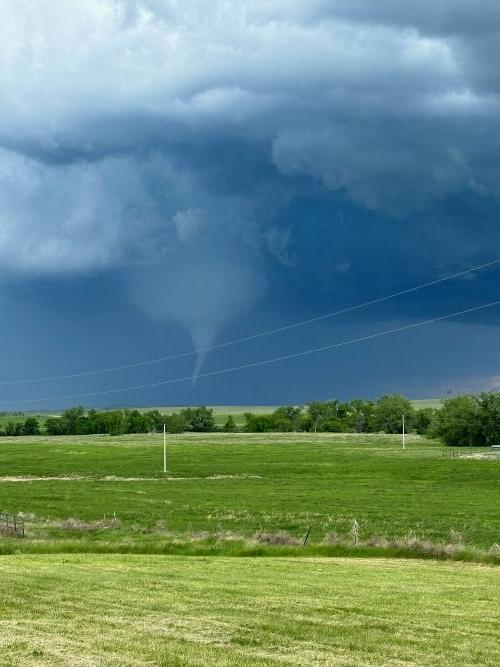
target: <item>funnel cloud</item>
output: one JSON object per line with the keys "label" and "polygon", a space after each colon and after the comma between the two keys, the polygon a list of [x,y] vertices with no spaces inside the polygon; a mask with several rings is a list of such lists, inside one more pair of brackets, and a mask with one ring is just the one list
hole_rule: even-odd
{"label": "funnel cloud", "polygon": [[214,251],[209,254],[193,252],[178,258],[166,258],[160,263],[137,273],[132,282],[131,290],[135,303],[149,317],[163,321],[173,321],[181,325],[189,334],[193,347],[197,352],[192,378],[194,384],[206,358],[209,348],[216,344],[219,335],[226,325],[234,321],[253,307],[265,290],[265,282],[256,268],[235,257],[223,256]]}
{"label": "funnel cloud", "polygon": [[[0,6],[0,303],[6,325],[0,335],[5,377],[29,377],[36,366],[41,375],[106,365],[110,354],[117,365],[134,357],[160,356],[165,349],[208,348],[228,337],[238,337],[379,296],[493,259],[500,245],[500,129],[500,11],[497,1],[422,0],[412,4],[390,0],[213,1],[187,0],[6,0]],[[287,382],[288,367],[250,371],[244,384],[235,376],[197,382],[198,401],[299,401],[303,398],[401,390],[401,364],[408,364],[404,382],[409,393],[435,395],[442,386],[489,386],[496,362],[498,315],[491,311],[457,323],[456,339],[478,350],[475,360],[444,343],[451,324],[437,324],[422,341],[421,356],[436,354],[440,362],[413,367],[401,348],[378,344],[384,370],[367,385],[360,377],[374,356],[344,351],[320,361],[296,362],[298,383]],[[161,372],[199,375],[205,369],[247,362],[286,350],[294,351],[399,323],[462,309],[496,297],[497,277],[493,270],[427,293],[418,301],[407,298],[339,320],[213,355],[200,351],[194,367],[167,367]],[[151,379],[137,373],[135,377],[109,377],[109,387]],[[130,397],[141,402],[175,399],[147,392]],[[189,404],[194,388],[186,385],[174,398]],[[96,379],[64,388],[96,390]],[[23,398],[28,387],[12,387],[7,398]],[[29,388],[35,396],[51,393],[42,385]]]}

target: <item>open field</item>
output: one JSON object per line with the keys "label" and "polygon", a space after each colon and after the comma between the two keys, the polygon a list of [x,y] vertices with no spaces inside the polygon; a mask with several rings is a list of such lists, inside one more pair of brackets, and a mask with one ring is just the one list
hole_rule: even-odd
{"label": "open field", "polygon": [[285,531],[299,539],[311,527],[310,542],[316,545],[332,534],[348,540],[355,519],[359,526],[359,539],[364,541],[376,538],[399,539],[409,536],[434,542],[455,542],[487,550],[500,541],[500,457],[487,450],[456,450],[457,456],[451,458],[452,450],[418,436],[409,436],[406,450],[402,450],[400,436],[378,435],[296,434],[187,434],[168,437],[168,475],[162,473],[162,439],[160,435],[3,438],[0,444],[0,510],[27,514],[27,538],[17,548],[28,549],[31,540],[74,540],[78,542],[135,543],[153,551],[173,536],[229,533],[249,538],[257,531]]}
{"label": "open field", "polygon": [[159,665],[178,666],[333,665],[355,667],[374,665],[433,665],[448,666],[497,665],[500,624],[500,580],[497,567],[401,560],[190,558],[147,556],[65,556],[7,556],[0,559],[0,575],[5,583],[0,592],[0,644],[3,665]]}
{"label": "open field", "polygon": [[[0,537],[0,647],[2,665],[160,665],[173,666],[336,665],[347,667],[387,665],[492,666],[498,664],[497,640],[500,630],[500,580],[497,566],[429,560],[434,557],[500,563],[499,530],[500,456],[488,450],[452,450],[418,436],[409,436],[403,451],[400,436],[317,434],[177,434],[168,437],[168,474],[162,472],[162,435],[3,438],[0,442],[0,509],[26,514],[26,538]],[[302,547],[302,538],[311,527],[309,545]]]}

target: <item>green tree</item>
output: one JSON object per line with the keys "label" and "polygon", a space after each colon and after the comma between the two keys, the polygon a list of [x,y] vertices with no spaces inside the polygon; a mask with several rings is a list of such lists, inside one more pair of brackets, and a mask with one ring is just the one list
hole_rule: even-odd
{"label": "green tree", "polygon": [[478,400],[475,396],[469,395],[463,395],[445,400],[441,409],[437,411],[432,430],[432,434],[436,437],[440,438],[445,444],[452,446],[481,446],[484,444]]}
{"label": "green tree", "polygon": [[307,409],[307,413],[309,417],[310,425],[310,430],[317,432],[344,432],[349,430],[348,419],[348,409],[346,404],[335,399],[330,401],[314,401],[308,404]]}
{"label": "green tree", "polygon": [[359,433],[367,433],[375,431],[375,405],[373,401],[368,401],[357,399],[347,402],[347,422],[350,431],[353,431]]}
{"label": "green tree", "polygon": [[168,415],[162,415],[157,409],[144,412],[144,416],[148,427],[146,433],[152,430],[157,431],[161,431]]}
{"label": "green tree", "polygon": [[195,432],[207,432],[215,430],[215,422],[212,408],[200,407],[183,409],[180,414],[185,420],[188,429]]}
{"label": "green tree", "polygon": [[172,434],[179,433],[183,433],[186,429],[186,420],[182,415],[177,413],[172,413],[174,414],[164,416],[164,424],[165,422],[167,432]]}
{"label": "green tree", "polygon": [[481,428],[481,441],[487,446],[500,445],[500,393],[496,392],[484,392],[479,395],[477,400],[479,412],[479,417]]}
{"label": "green tree", "polygon": [[237,426],[235,421],[232,415],[229,415],[226,421],[223,426],[223,431],[226,432],[234,432],[237,430]]}
{"label": "green tree", "polygon": [[60,417],[48,417],[45,422],[45,429],[48,435],[63,435],[62,426],[62,421]]}
{"label": "green tree", "polygon": [[90,423],[83,407],[77,406],[68,409],[64,411],[61,417],[61,434],[70,435],[81,435],[90,433]]}
{"label": "green tree", "polygon": [[288,432],[296,431],[300,430],[302,407],[287,406],[283,406],[276,409],[271,415],[272,419],[273,431]]}
{"label": "green tree", "polygon": [[246,423],[245,426],[245,432],[254,432],[258,433],[265,432],[271,432],[275,430],[275,426],[272,414],[261,414],[245,413],[244,415]]}
{"label": "green tree", "polygon": [[435,408],[428,407],[422,408],[415,411],[414,424],[414,428],[416,432],[420,435],[430,435],[432,430],[433,424],[437,411]]}
{"label": "green tree", "polygon": [[23,435],[29,436],[34,435],[40,435],[40,427],[38,419],[35,417],[29,417],[24,421],[23,428]]}
{"label": "green tree", "polygon": [[387,433],[402,433],[402,417],[405,416],[405,429],[408,433],[413,427],[415,411],[410,401],[403,396],[396,394],[383,396],[375,403],[374,422],[377,430]]}
{"label": "green tree", "polygon": [[8,436],[13,436],[17,435],[17,425],[14,421],[9,421],[5,426],[5,435]]}

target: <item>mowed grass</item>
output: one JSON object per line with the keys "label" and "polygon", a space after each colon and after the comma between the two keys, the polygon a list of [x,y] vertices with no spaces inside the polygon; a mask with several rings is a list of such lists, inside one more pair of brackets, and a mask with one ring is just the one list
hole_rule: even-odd
{"label": "mowed grass", "polygon": [[141,556],[50,556],[7,556],[0,559],[0,575],[5,583],[0,590],[0,644],[2,665],[153,665],[184,666],[333,665],[354,667],[380,665],[437,665],[444,666],[497,665],[500,628],[500,580],[496,567],[396,560],[192,558]]}
{"label": "mowed grass", "polygon": [[[416,537],[435,542],[457,542],[487,550],[500,541],[500,457],[485,450],[459,450],[459,456],[451,458],[449,449],[414,435],[407,439],[407,448],[402,450],[400,436],[313,434],[193,434],[168,437],[168,474],[163,474],[162,436],[110,436],[14,438],[0,440],[0,510],[32,515],[27,524],[28,539],[75,539],[93,541],[131,540],[149,544],[166,539],[167,534],[188,535],[205,531],[211,534],[229,532],[250,538],[256,531],[285,531],[300,538],[311,526],[310,543],[319,543],[331,532],[349,540],[354,520],[359,524],[359,539]],[[113,526],[81,528],[60,523],[69,518],[89,522],[117,517]]]}
{"label": "mowed grass", "polygon": [[[354,520],[359,527],[359,539],[413,535],[436,542],[460,542],[486,550],[499,541],[500,457],[487,450],[451,450],[417,436],[410,436],[403,451],[400,436],[312,434],[186,434],[168,437],[168,474],[163,474],[163,447],[161,435],[11,438],[0,440],[0,509],[28,515],[26,539],[0,538],[0,559],[0,661],[2,665],[151,665],[182,666],[336,665],[348,667],[387,665],[497,665],[500,627],[500,580],[496,566],[421,560],[359,558],[363,553],[380,554],[375,547],[318,544],[334,532],[351,541]],[[263,545],[249,538],[257,531],[284,531],[300,537],[311,527],[310,547]],[[357,550],[357,558],[319,558],[317,554],[343,553]],[[203,557],[143,554],[149,553],[207,554]],[[253,558],[233,557],[248,552]],[[212,554],[232,553],[232,558]]]}

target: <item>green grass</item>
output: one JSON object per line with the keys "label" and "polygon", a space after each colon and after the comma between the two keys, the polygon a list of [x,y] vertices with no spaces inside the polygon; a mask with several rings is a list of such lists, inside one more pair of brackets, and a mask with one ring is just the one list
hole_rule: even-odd
{"label": "green grass", "polygon": [[38,419],[42,428],[44,425],[46,420],[50,415],[47,413],[43,414],[37,413],[24,413],[12,414],[0,413],[0,428],[4,428],[9,423],[21,423],[25,421],[28,417],[34,417]]}
{"label": "green grass", "polygon": [[[460,450],[459,457],[449,458],[450,449],[411,435],[403,452],[399,436],[314,434],[191,434],[168,437],[169,472],[166,479],[162,471],[162,436],[98,436],[51,438],[3,438],[0,442],[0,510],[32,515],[27,524],[28,538],[40,540],[131,541],[149,546],[165,540],[166,535],[184,536],[205,531],[211,534],[229,532],[248,538],[258,531],[285,531],[300,538],[311,525],[310,541],[316,545],[330,532],[348,540],[354,518],[359,523],[362,542],[375,537],[396,540],[413,533],[419,539],[442,543],[457,542],[486,551],[500,540],[500,457],[483,450]],[[71,527],[60,523],[71,517],[87,523],[105,518],[117,517],[116,525]]]}
{"label": "green grass", "polygon": [[336,665],[345,667],[419,665],[457,666],[498,664],[498,638],[500,631],[500,580],[496,567],[383,560],[173,558],[108,556],[8,556],[0,559],[0,575],[4,583],[0,591],[2,665],[124,665],[209,666]]}
{"label": "green grass", "polygon": [[[400,436],[316,434],[186,434],[168,437],[168,475],[162,473],[162,435],[7,438],[0,439],[0,510],[26,513],[26,538],[0,537],[0,648],[2,665],[80,665],[251,666],[265,665],[412,666],[497,665],[500,624],[500,580],[497,566],[433,560],[429,558],[500,563],[499,530],[500,455],[481,449],[452,450],[417,436],[409,436],[403,451]],[[255,532],[286,531],[287,544],[261,543]],[[312,527],[307,547],[297,541]],[[359,523],[359,540],[351,534],[354,519]]]}
{"label": "green grass", "polygon": [[437,409],[441,408],[443,403],[443,399],[418,399],[410,401],[415,409],[432,408]]}

